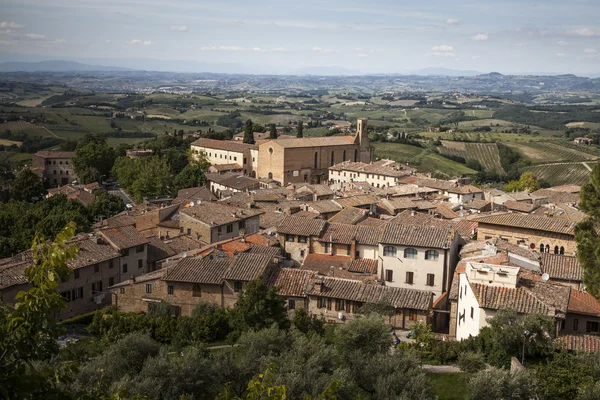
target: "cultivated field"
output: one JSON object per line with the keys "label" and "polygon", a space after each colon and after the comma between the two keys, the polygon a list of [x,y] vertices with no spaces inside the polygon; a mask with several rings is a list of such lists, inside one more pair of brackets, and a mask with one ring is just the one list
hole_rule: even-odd
{"label": "cultivated field", "polygon": [[549,142],[539,142],[535,144],[535,148],[554,155],[561,160],[566,161],[570,161],[574,162],[579,161],[585,161],[594,160],[598,158],[591,154],[575,149],[564,146],[557,143]]}
{"label": "cultivated field", "polygon": [[500,173],[505,173],[501,165],[500,160],[497,144],[473,143],[466,143],[466,151],[469,158],[473,158],[477,160],[485,169],[490,170],[498,171]]}
{"label": "cultivated field", "polygon": [[[567,184],[583,185],[589,182],[590,170],[582,163],[561,163],[557,164],[538,165],[529,168],[528,171],[532,172],[536,178],[545,180],[553,186],[557,186]],[[591,169],[595,165],[592,163],[586,163]]]}

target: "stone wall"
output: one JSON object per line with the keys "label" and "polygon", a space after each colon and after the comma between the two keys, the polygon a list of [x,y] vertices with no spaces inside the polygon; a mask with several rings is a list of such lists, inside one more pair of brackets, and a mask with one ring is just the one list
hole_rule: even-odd
{"label": "stone wall", "polygon": [[539,251],[541,243],[545,246],[549,244],[550,252],[554,253],[555,246],[564,247],[565,251],[565,255],[571,256],[575,255],[577,245],[572,235],[548,232],[530,229],[520,228],[479,223],[477,237],[477,241],[484,241],[495,237],[507,240],[510,243],[518,245],[524,245],[530,248],[533,243],[533,249]]}

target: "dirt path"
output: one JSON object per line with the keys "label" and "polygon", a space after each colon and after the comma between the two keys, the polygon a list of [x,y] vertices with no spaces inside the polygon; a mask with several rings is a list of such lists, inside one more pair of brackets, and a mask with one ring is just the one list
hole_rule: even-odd
{"label": "dirt path", "polygon": [[49,133],[56,138],[61,139],[66,139],[57,135],[53,132],[51,131],[46,127],[42,125],[38,125]]}

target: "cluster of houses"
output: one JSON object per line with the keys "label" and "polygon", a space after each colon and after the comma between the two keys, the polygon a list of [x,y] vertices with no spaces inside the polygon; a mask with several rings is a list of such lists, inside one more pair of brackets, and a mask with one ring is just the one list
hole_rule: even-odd
{"label": "cluster of houses", "polygon": [[[363,304],[384,303],[394,310],[385,320],[396,329],[410,329],[417,321],[431,324],[435,332],[460,340],[476,335],[500,309],[515,309],[519,314],[540,313],[554,318],[559,341],[571,350],[600,350],[600,303],[586,292],[576,254],[575,225],[587,216],[577,208],[580,187],[571,185],[535,191],[507,193],[494,189],[486,190],[470,185],[468,180],[443,181],[418,174],[413,168],[387,160],[373,161],[371,147],[359,138],[366,133],[366,120],[360,120],[356,137],[344,137],[267,140],[254,146],[235,141],[212,141],[201,139],[192,145],[193,153],[207,157],[213,165],[206,187],[182,189],[176,198],[160,203],[144,203],[98,224],[92,233],[80,234],[72,240],[81,250],[70,264],[74,274],[58,287],[68,306],[56,318],[65,319],[112,304],[125,311],[143,313],[165,300],[181,315],[190,315],[195,305],[207,301],[223,307],[233,307],[249,281],[260,278],[279,289],[279,295],[285,298],[290,315],[302,307],[311,315],[323,316],[328,323],[342,323],[357,317]],[[12,302],[16,293],[30,287],[22,272],[33,261],[30,251],[0,261],[0,291],[3,302]]]}

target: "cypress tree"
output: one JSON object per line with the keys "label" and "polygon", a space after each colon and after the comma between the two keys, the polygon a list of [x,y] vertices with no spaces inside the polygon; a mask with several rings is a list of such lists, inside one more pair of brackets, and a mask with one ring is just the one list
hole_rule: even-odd
{"label": "cypress tree", "polygon": [[300,120],[297,126],[297,133],[296,137],[299,138],[303,138],[303,122],[301,121]]}
{"label": "cypress tree", "polygon": [[277,133],[276,126],[275,124],[271,124],[270,127],[270,134],[269,138],[272,139],[277,139]]}
{"label": "cypress tree", "polygon": [[251,120],[252,119],[248,119],[245,124],[244,136],[243,143],[251,144],[255,144],[255,141],[253,133],[253,124]]}

